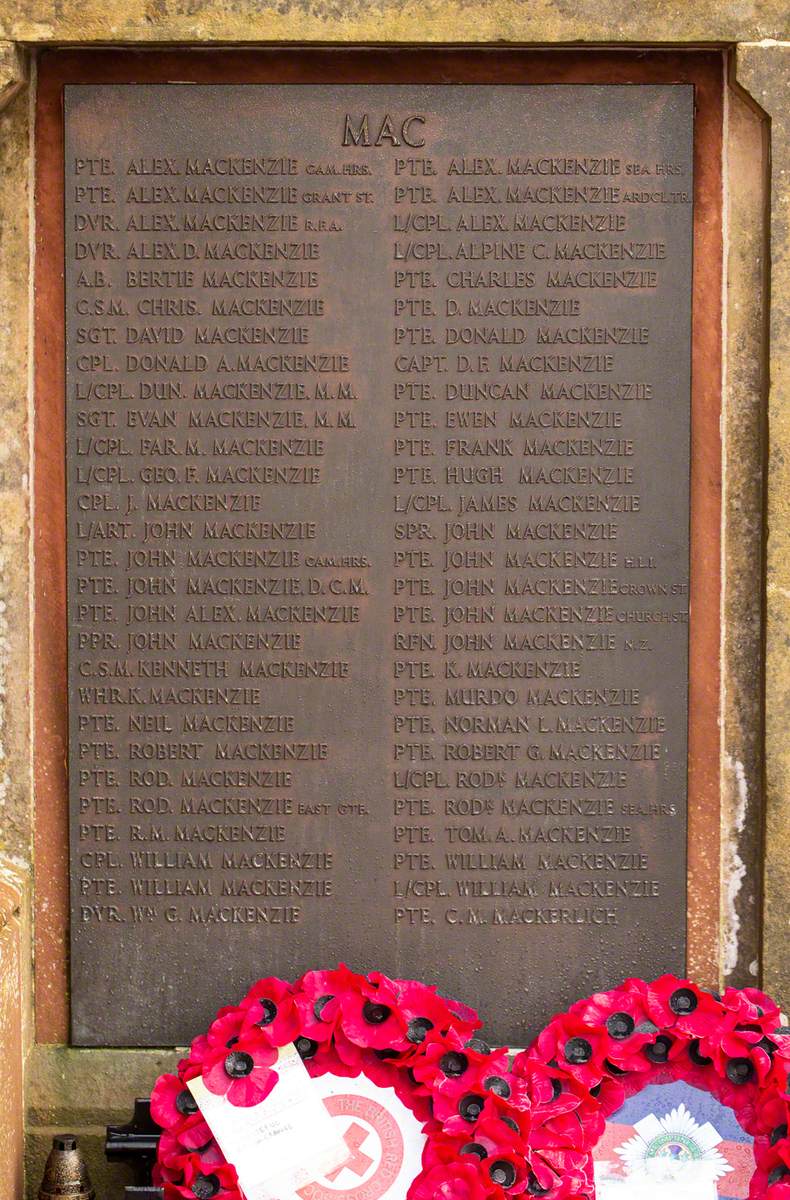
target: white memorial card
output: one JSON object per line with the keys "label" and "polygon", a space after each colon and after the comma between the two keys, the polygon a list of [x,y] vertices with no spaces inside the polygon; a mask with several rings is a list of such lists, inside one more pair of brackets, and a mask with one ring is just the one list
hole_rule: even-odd
{"label": "white memorial card", "polygon": [[348,1078],[327,1074],[312,1080],[292,1045],[280,1051],[277,1085],[261,1104],[248,1108],[233,1107],[226,1098],[213,1095],[198,1078],[188,1084],[227,1161],[235,1165],[246,1200],[402,1200],[419,1171],[426,1138],[420,1122],[389,1087],[380,1087],[364,1076]]}
{"label": "white memorial card", "polygon": [[337,1124],[330,1115],[294,1046],[280,1048],[276,1069],[278,1077],[275,1087],[261,1103],[248,1107],[233,1106],[227,1098],[210,1093],[200,1077],[189,1081],[188,1086],[227,1161],[236,1168],[241,1188],[247,1200],[286,1200],[310,1181],[342,1167],[349,1157],[349,1149]]}

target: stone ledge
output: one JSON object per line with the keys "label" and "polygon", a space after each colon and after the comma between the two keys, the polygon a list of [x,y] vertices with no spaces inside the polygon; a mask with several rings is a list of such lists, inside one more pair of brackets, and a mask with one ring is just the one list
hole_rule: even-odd
{"label": "stone ledge", "polygon": [[485,43],[648,44],[716,44],[783,40],[789,36],[787,7],[783,0],[744,4],[741,0],[696,0],[684,5],[667,5],[661,0],[647,0],[635,6],[613,0],[485,0],[346,0],[334,6],[315,0],[194,0],[188,5],[168,0],[153,5],[147,0],[130,0],[114,7],[100,0],[0,0],[0,37],[31,44],[87,44],[192,42],[197,44],[299,42]]}

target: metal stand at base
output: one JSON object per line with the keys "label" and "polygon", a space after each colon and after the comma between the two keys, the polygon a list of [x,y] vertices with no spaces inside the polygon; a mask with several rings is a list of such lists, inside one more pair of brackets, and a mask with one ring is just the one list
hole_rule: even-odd
{"label": "metal stand at base", "polygon": [[130,1165],[134,1173],[135,1183],[126,1187],[124,1193],[124,1200],[161,1200],[163,1189],[152,1185],[152,1170],[155,1163],[161,1130],[151,1117],[149,1098],[137,1098],[135,1102],[132,1120],[124,1125],[106,1127],[105,1156],[110,1163],[124,1162]]}

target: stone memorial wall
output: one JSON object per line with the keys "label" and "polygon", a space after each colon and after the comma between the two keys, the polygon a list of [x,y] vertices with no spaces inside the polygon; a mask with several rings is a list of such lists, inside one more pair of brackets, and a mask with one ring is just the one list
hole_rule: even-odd
{"label": "stone memorial wall", "polygon": [[0,449],[0,891],[6,885],[0,1045],[10,1100],[1,1177],[20,1200],[24,1125],[27,1194],[35,1195],[54,1129],[77,1131],[100,1193],[116,1194],[131,1173],[104,1160],[104,1133],[175,1059],[173,1049],[267,969],[287,976],[340,959],[432,980],[479,1007],[492,1035],[522,1043],[561,1005],[628,975],[677,968],[708,988],[759,983],[787,1004],[788,496],[786,5],[698,4],[681,13],[597,3],[514,6],[505,0],[319,7],[202,1],[190,5],[0,2],[0,352],[4,379]]}

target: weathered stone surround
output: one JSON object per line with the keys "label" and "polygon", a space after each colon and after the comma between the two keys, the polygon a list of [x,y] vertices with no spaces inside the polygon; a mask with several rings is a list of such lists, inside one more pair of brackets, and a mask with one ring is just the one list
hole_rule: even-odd
{"label": "weathered stone surround", "polygon": [[[254,0],[139,0],[0,0],[0,409],[0,910],[0,1013],[18,1012],[15,1022],[0,1015],[0,1061],[11,1064],[10,1083],[2,1079],[3,1095],[22,1085],[15,1065],[26,1059],[29,1191],[35,1193],[50,1132],[74,1123],[87,1137],[100,1194],[122,1183],[123,1172],[102,1173],[100,1146],[104,1121],[125,1118],[130,1095],[147,1090],[156,1074],[172,1060],[172,1052],[75,1050],[33,1043],[29,976],[32,957],[29,914],[34,873],[34,806],[31,754],[30,468],[31,400],[30,384],[32,95],[37,51],[59,45],[148,47],[177,43],[205,47],[283,43],[358,44],[505,44],[546,46],[719,46],[729,51],[730,80],[725,126],[725,261],[723,427],[724,484],[722,633],[721,916],[723,974],[742,984],[754,979],[755,948],[762,944],[762,984],[790,1005],[790,946],[787,897],[790,878],[790,288],[788,112],[790,108],[790,37],[784,0],[701,0],[669,6],[658,0],[627,5],[609,0],[339,0],[335,4],[295,0],[259,4]],[[7,1145],[0,1143],[2,1194],[18,1199],[21,1113],[15,1101]],[[18,961],[7,949],[10,940],[21,946]]]}

